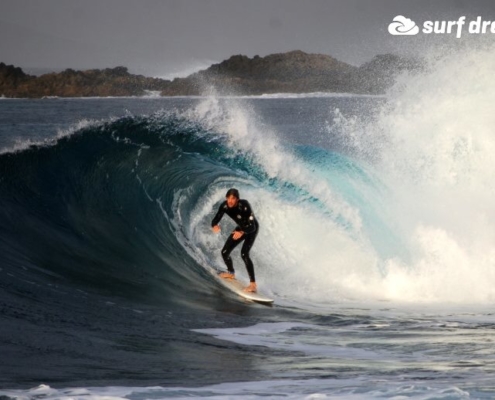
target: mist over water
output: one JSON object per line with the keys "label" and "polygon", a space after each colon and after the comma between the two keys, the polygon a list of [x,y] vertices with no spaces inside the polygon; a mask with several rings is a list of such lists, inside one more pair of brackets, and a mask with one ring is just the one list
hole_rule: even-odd
{"label": "mist over water", "polygon": [[[187,114],[188,119],[199,121],[205,126],[224,135],[230,149],[250,162],[249,175],[242,176],[230,180],[222,179],[212,184],[207,192],[200,197],[184,230],[183,240],[186,248],[197,248],[191,253],[201,265],[211,265],[219,269],[224,268],[218,249],[222,247],[223,237],[212,237],[210,230],[211,210],[216,208],[230,186],[239,187],[242,197],[250,201],[258,218],[262,223],[255,250],[251,256],[257,266],[257,277],[265,292],[284,298],[325,303],[352,296],[346,289],[347,282],[354,280],[356,275],[369,274],[369,267],[374,267],[373,250],[362,233],[362,222],[359,209],[344,198],[354,189],[338,182],[346,178],[359,179],[358,175],[347,166],[351,161],[342,156],[319,151],[315,148],[305,148],[295,149],[259,121],[254,112],[242,102],[220,102],[213,97],[201,103],[192,111]],[[238,257],[236,263],[238,274],[245,279],[244,266]],[[186,204],[189,193],[185,192],[178,200],[176,204]],[[186,213],[177,208],[179,223],[184,223],[183,217]],[[226,231],[233,228],[228,221],[222,221]],[[328,169],[335,169],[334,173],[328,173]]]}
{"label": "mist over water", "polygon": [[[495,297],[495,198],[494,185],[495,115],[491,110],[495,94],[495,80],[491,72],[495,66],[495,56],[490,46],[430,53],[424,71],[400,76],[390,91],[382,108],[366,117],[346,117],[337,109],[329,109],[329,134],[339,136],[348,156],[329,153],[322,155],[310,148],[290,149],[277,134],[260,125],[255,115],[243,105],[223,104],[211,99],[199,105],[201,117],[227,136],[230,146],[246,153],[262,167],[268,181],[273,178],[281,182],[285,189],[271,185],[241,185],[242,193],[253,199],[264,223],[254,257],[257,264],[270,266],[260,277],[271,291],[282,296],[325,302],[370,299],[412,303],[491,303]],[[295,202],[286,186],[293,185],[300,196]],[[208,239],[195,231],[195,243],[209,243]],[[211,253],[211,259],[221,268],[222,262]],[[219,198],[223,188],[213,192]]]}
{"label": "mist over water", "polygon": [[495,115],[492,111],[495,89],[495,79],[491,72],[495,66],[495,57],[491,46],[481,46],[477,48],[464,48],[442,54],[431,52],[425,70],[418,74],[400,76],[388,94],[386,104],[372,119],[346,118],[336,113],[332,131],[348,138],[350,151],[358,158],[366,161],[387,188],[387,196],[382,199],[382,206],[386,211],[387,224],[393,227],[393,233],[404,245],[407,256],[380,259],[384,275],[367,289],[391,300],[424,303],[491,303],[495,297],[495,234],[494,183],[495,163],[493,158],[495,142],[494,127]]}

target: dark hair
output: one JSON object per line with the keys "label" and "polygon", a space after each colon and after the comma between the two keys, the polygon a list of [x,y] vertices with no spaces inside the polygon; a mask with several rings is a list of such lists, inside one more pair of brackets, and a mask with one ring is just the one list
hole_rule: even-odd
{"label": "dark hair", "polygon": [[228,190],[225,197],[227,198],[231,196],[233,196],[238,199],[240,198],[239,191],[237,189],[233,188],[232,188]]}

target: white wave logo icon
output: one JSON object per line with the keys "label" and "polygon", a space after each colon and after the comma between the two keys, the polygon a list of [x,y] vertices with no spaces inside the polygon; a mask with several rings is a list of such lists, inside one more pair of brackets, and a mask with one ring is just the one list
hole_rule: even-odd
{"label": "white wave logo icon", "polygon": [[419,27],[412,20],[401,15],[394,17],[392,24],[389,25],[388,30],[390,34],[395,35],[415,35],[419,33]]}

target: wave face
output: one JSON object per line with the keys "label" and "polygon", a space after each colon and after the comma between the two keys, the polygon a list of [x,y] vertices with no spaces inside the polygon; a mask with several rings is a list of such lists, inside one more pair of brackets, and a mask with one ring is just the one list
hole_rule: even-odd
{"label": "wave face", "polygon": [[205,271],[187,255],[187,251],[179,245],[174,224],[174,198],[179,190],[189,190],[193,201],[208,188],[209,182],[229,174],[214,158],[221,159],[222,146],[221,141],[194,124],[173,115],[148,117],[125,117],[108,123],[92,124],[58,140],[55,144],[47,146],[33,146],[26,150],[2,155],[0,159],[1,191],[1,249],[5,265],[15,270],[21,267],[35,270],[39,275],[56,280],[67,280],[73,284],[101,290],[106,294],[142,298],[175,296],[179,293],[198,292],[205,288]]}
{"label": "wave face", "polygon": [[[352,118],[334,110],[323,136],[301,141],[304,145],[290,144],[260,121],[255,110],[240,99],[205,99],[187,110],[126,117],[79,128],[52,144],[0,155],[1,191],[0,243],[5,265],[15,268],[21,266],[53,279],[67,279],[74,284],[98,289],[113,295],[184,302],[198,307],[217,285],[209,272],[224,268],[219,251],[232,224],[222,220],[223,235],[212,235],[209,222],[228,188],[236,186],[251,203],[262,227],[252,254],[259,283],[267,294],[295,304],[331,304],[336,302],[382,300],[413,303],[490,303],[495,296],[493,217],[493,113],[487,112],[495,85],[486,72],[494,65],[492,53],[482,49],[433,59],[429,68],[417,75],[400,77],[378,113],[361,114]],[[247,278],[240,258],[233,259],[240,278]],[[304,137],[304,126],[298,125],[291,130]],[[331,143],[333,150],[319,146],[321,141]],[[486,77],[483,87],[477,84],[480,74]],[[320,99],[297,99],[316,103]],[[476,284],[476,294],[469,289]]]}
{"label": "wave face", "polygon": [[[363,220],[351,202],[360,192],[344,181],[348,177],[360,182],[367,179],[359,169],[343,156],[308,146],[283,146],[274,134],[254,126],[248,110],[231,106],[227,109],[211,98],[188,112],[176,113],[163,112],[144,117],[129,116],[101,123],[89,123],[47,145],[34,146],[0,156],[1,193],[1,249],[5,266],[14,271],[21,267],[34,278],[68,282],[74,285],[128,298],[177,300],[189,302],[212,291],[215,283],[208,271],[224,268],[219,252],[226,232],[234,226],[223,220],[224,235],[212,235],[210,227],[211,218],[228,188],[234,186],[239,188],[242,196],[250,200],[262,224],[260,237],[253,255],[259,278],[268,292],[283,297],[293,292],[293,280],[312,268],[320,268],[333,258],[317,242],[317,238],[337,247],[345,246],[333,261],[331,281],[338,281],[349,263],[342,254],[357,260],[368,257],[360,247],[368,241],[362,236]],[[316,301],[328,301],[327,281],[316,293]],[[298,288],[303,299],[314,290],[312,282]],[[243,263],[236,259],[239,275],[245,276]],[[334,181],[345,197],[331,187],[330,181]]]}
{"label": "wave face", "polygon": [[[369,196],[378,191],[365,171],[345,156],[309,145],[297,146],[282,142],[275,133],[260,124],[253,111],[241,103],[208,99],[182,112],[159,112],[148,116],[129,116],[97,123],[84,122],[68,132],[62,132],[54,142],[24,147],[0,155],[0,318],[0,353],[15,354],[2,368],[1,379],[6,385],[66,382],[111,386],[125,379],[127,384],[205,384],[224,381],[256,380],[267,376],[256,368],[270,350],[259,352],[224,345],[190,329],[244,325],[275,316],[273,310],[263,306],[244,305],[237,297],[224,292],[213,276],[214,269],[225,269],[219,253],[228,232],[234,227],[232,221],[222,220],[222,235],[213,235],[209,223],[228,189],[233,186],[250,202],[262,226],[252,254],[260,287],[266,294],[276,297],[279,317],[296,314],[304,318],[305,312],[279,307],[285,303],[303,305],[313,301],[324,304],[351,297],[340,279],[350,273],[366,273],[374,246],[366,232],[373,223],[373,205],[367,204],[364,212],[358,211],[365,191]],[[241,278],[248,278],[238,252],[234,252],[234,263]],[[41,356],[45,362],[44,368],[30,369]]]}

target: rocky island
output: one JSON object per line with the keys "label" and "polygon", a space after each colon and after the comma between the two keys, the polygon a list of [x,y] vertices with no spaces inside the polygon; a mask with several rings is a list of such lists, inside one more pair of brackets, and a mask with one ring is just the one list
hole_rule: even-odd
{"label": "rocky island", "polygon": [[300,93],[323,92],[367,94],[382,94],[391,84],[395,75],[405,70],[417,70],[422,68],[421,62],[389,54],[376,56],[369,62],[357,67],[337,60],[331,56],[320,54],[309,54],[299,50],[262,57],[256,56],[252,58],[242,55],[235,55],[222,62],[184,78],[177,78],[171,81],[131,74],[126,67],[121,67],[80,71],[69,69],[59,73],[49,73],[38,77],[24,73],[21,68],[0,63],[0,96],[12,98],[74,97],[143,96],[151,91],[158,92],[163,96],[184,96],[205,94],[210,88],[223,95],[257,95],[275,93]]}

